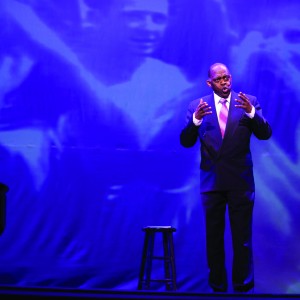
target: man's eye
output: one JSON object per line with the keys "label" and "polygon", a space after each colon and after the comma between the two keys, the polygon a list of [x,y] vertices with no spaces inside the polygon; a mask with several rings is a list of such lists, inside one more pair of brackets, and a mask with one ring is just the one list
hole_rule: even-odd
{"label": "man's eye", "polygon": [[224,81],[228,81],[230,79],[230,75],[224,75],[223,77],[219,77],[212,80],[217,83],[219,83],[222,79]]}

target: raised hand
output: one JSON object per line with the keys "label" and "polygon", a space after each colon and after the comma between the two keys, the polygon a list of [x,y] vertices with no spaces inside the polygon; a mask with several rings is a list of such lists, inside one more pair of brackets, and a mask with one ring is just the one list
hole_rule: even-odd
{"label": "raised hand", "polygon": [[236,104],[235,107],[241,108],[245,110],[246,113],[250,113],[252,109],[252,105],[250,101],[246,95],[244,93],[240,92],[239,91],[238,97],[239,95],[240,99],[236,99],[234,100],[240,104]]}
{"label": "raised hand", "polygon": [[201,98],[199,103],[195,111],[195,118],[198,120],[202,120],[202,119],[204,116],[212,113],[211,107],[209,106],[208,106],[207,102],[204,102],[202,98]]}

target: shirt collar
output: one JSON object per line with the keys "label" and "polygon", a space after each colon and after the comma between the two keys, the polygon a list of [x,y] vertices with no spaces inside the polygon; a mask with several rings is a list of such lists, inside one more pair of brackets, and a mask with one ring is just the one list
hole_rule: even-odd
{"label": "shirt collar", "polygon": [[[219,104],[219,99],[220,101],[221,97],[214,93],[213,92],[214,96],[215,105]],[[228,105],[230,103],[231,93],[230,93],[228,97],[225,99],[228,101]]]}

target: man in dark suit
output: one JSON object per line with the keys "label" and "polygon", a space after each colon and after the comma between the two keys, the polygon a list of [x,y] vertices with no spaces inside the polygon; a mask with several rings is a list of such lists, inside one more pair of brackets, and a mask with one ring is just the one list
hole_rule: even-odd
{"label": "man in dark suit", "polygon": [[263,116],[261,108],[256,97],[242,93],[237,93],[232,90],[232,77],[227,67],[220,63],[215,63],[209,68],[207,84],[213,90],[212,94],[192,101],[188,108],[186,124],[180,135],[180,142],[183,147],[193,147],[199,138],[201,152],[200,175],[200,191],[205,214],[207,256],[209,271],[209,283],[214,292],[226,292],[228,287],[225,263],[224,238],[226,205],[228,209],[233,243],[233,261],[232,278],[234,292],[246,292],[253,291],[254,283],[252,247],[252,221],[255,191],[255,186],[253,174],[253,164],[250,149],[250,140],[253,133],[259,140],[266,140],[271,137],[272,131],[270,126]]}

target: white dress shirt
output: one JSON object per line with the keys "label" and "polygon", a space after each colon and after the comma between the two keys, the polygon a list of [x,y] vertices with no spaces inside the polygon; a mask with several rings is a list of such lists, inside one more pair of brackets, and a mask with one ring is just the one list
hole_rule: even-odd
{"label": "white dress shirt", "polygon": [[[214,98],[216,110],[217,116],[219,119],[219,115],[222,105],[222,104],[220,101],[221,97],[214,93]],[[196,126],[200,126],[202,122],[203,119],[199,120],[195,118],[195,112],[193,115],[193,122]],[[250,113],[245,113],[248,117],[252,119],[253,118],[255,113],[255,109],[253,105],[252,104],[252,109]],[[231,94],[230,93],[227,99],[226,97],[227,103],[226,101],[226,105],[228,109],[229,110]]]}

